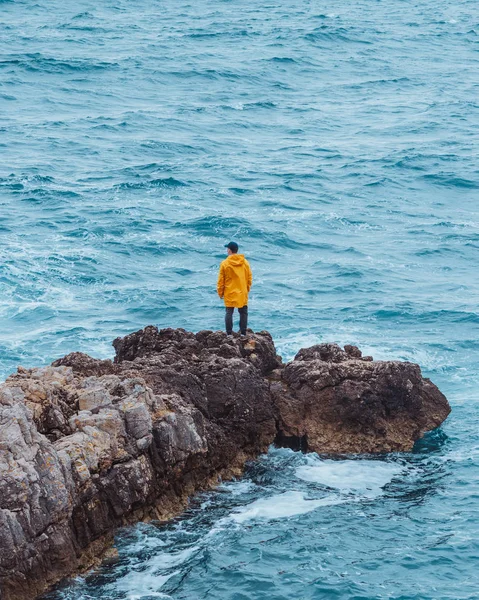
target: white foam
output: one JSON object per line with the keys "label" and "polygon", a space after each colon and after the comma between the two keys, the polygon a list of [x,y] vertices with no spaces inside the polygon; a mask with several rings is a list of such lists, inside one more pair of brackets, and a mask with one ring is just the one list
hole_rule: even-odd
{"label": "white foam", "polygon": [[199,550],[199,546],[194,546],[178,552],[172,553],[166,553],[168,552],[157,554],[152,559],[155,567],[163,569],[179,566],[188,560],[194,553]]}
{"label": "white foam", "polygon": [[219,490],[230,493],[232,496],[236,496],[244,494],[249,492],[255,488],[255,484],[251,481],[245,480],[241,480],[237,481],[234,481],[222,483],[218,488]]}
{"label": "white foam", "polygon": [[172,577],[181,571],[176,570],[170,573],[165,574],[161,573],[162,571],[183,565],[200,547],[196,546],[174,553],[163,552],[155,555],[146,561],[141,562],[141,571],[132,569],[123,577],[117,580],[114,585],[115,591],[119,590],[128,594],[127,598],[130,600],[141,599],[144,595],[162,598],[167,598],[171,597],[160,591],[163,585]]}
{"label": "white foam", "polygon": [[249,520],[256,519],[263,519],[268,520],[285,518],[308,513],[316,509],[321,506],[327,506],[341,503],[346,501],[337,497],[338,496],[311,500],[306,499],[304,493],[297,491],[289,491],[266,498],[262,498],[255,501],[250,504],[240,508],[230,517],[239,524]]}
{"label": "white foam", "polygon": [[317,458],[315,464],[301,466],[296,469],[295,475],[304,481],[317,483],[340,490],[341,493],[353,493],[370,498],[382,494],[383,487],[404,470],[403,466],[393,463],[366,459],[341,461],[333,460],[322,460],[318,462]]}
{"label": "white foam", "polygon": [[159,591],[168,580],[179,572],[179,570],[167,575],[160,575],[150,572],[141,572],[131,571],[123,578],[115,582],[114,587],[115,591],[126,592],[128,600],[139,600],[144,596],[163,598],[170,598],[170,596]]}
{"label": "white foam", "polygon": [[281,338],[276,339],[275,343],[277,351],[282,356],[284,360],[292,360],[297,352],[299,348],[304,348],[319,344],[323,341],[318,334],[299,332],[289,334]]}

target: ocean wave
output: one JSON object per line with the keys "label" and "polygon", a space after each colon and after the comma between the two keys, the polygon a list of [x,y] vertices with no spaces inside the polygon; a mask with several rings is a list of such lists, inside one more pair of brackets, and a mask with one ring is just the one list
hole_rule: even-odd
{"label": "ocean wave", "polygon": [[385,486],[404,471],[404,466],[393,462],[364,459],[354,460],[317,460],[313,454],[306,465],[300,466],[296,469],[295,476],[307,482],[319,484],[328,488],[337,489],[343,494],[358,494],[360,498],[375,498],[383,493]]}
{"label": "ocean wave", "polygon": [[94,18],[94,15],[91,13],[87,11],[73,15],[72,20],[85,19],[89,19]]}
{"label": "ocean wave", "polygon": [[316,28],[311,32],[304,35],[305,40],[316,43],[319,42],[350,42],[371,45],[371,41],[364,38],[357,37],[357,34],[352,29],[343,27],[332,27],[329,25],[323,25]]}
{"label": "ocean wave", "polygon": [[81,59],[60,59],[53,57],[49,57],[37,52],[35,53],[29,53],[21,55],[12,55],[7,59],[0,59],[0,69],[13,68],[21,68],[31,72],[60,73],[82,71],[92,71],[110,69],[118,67],[118,63],[98,60],[92,58],[83,60]]}
{"label": "ocean wave", "polygon": [[260,35],[256,31],[252,30],[242,29],[229,29],[225,31],[217,31],[213,32],[209,31],[199,31],[183,34],[183,38],[189,38],[195,40],[212,40],[210,41],[220,40],[226,38],[246,38]]}
{"label": "ocean wave", "polygon": [[130,189],[133,190],[153,188],[173,188],[184,187],[188,185],[188,184],[184,182],[173,177],[167,177],[165,178],[160,178],[137,182],[127,182],[115,185],[115,187],[119,189],[126,190]]}
{"label": "ocean wave", "polygon": [[184,229],[188,229],[195,233],[200,235],[215,236],[222,234],[237,236],[251,233],[252,227],[248,220],[234,217],[225,217],[214,215],[215,216],[201,217],[185,222],[179,222],[174,225],[175,228]]}
{"label": "ocean wave", "polygon": [[409,319],[418,323],[443,323],[447,322],[456,323],[479,323],[479,312],[452,310],[440,310],[422,311],[418,309],[409,308],[391,308],[389,309],[381,309],[374,311],[373,316],[376,318],[394,321],[398,319]]}
{"label": "ocean wave", "polygon": [[441,246],[437,248],[424,248],[419,250],[415,252],[415,256],[424,257],[428,257],[432,256],[433,257],[440,255],[444,256],[458,254],[463,254],[463,249],[449,246]]}
{"label": "ocean wave", "polygon": [[278,57],[277,56],[267,59],[265,59],[266,61],[267,62],[283,64],[297,64],[298,62],[297,60],[291,57]]}
{"label": "ocean wave", "polygon": [[423,179],[436,185],[453,188],[475,189],[479,189],[479,181],[474,180],[455,176],[451,174],[436,173],[434,174],[428,174],[423,176]]}
{"label": "ocean wave", "polygon": [[317,499],[310,499],[306,498],[304,493],[295,491],[288,491],[266,498],[262,498],[255,501],[251,504],[236,510],[232,515],[232,519],[238,523],[244,523],[256,519],[263,519],[268,520],[283,519],[306,514],[321,507],[338,505],[345,502],[346,500],[334,497],[329,497]]}

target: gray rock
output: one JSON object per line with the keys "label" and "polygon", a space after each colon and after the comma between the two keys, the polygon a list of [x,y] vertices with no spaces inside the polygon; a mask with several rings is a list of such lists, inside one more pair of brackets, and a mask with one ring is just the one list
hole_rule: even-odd
{"label": "gray rock", "polygon": [[138,401],[134,398],[128,397],[119,404],[120,410],[123,412],[126,423],[126,429],[128,434],[135,439],[138,440],[152,433],[152,419],[149,411],[146,405]]}

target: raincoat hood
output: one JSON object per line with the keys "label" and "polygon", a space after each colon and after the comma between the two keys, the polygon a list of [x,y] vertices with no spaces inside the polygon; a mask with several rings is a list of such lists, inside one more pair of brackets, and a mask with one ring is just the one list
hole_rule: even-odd
{"label": "raincoat hood", "polygon": [[229,264],[235,267],[243,266],[245,262],[245,258],[243,254],[233,254],[228,256],[226,260],[227,260]]}

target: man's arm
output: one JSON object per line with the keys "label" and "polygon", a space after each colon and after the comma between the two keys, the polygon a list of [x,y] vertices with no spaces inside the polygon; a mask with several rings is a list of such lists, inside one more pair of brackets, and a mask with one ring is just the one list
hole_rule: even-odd
{"label": "man's arm", "polygon": [[217,283],[217,291],[218,295],[222,300],[224,296],[225,286],[225,280],[224,267],[222,263],[220,266],[218,278]]}
{"label": "man's arm", "polygon": [[250,266],[248,262],[246,261],[245,261],[247,269],[247,288],[248,292],[250,291],[252,284],[253,279],[252,276],[252,271]]}

